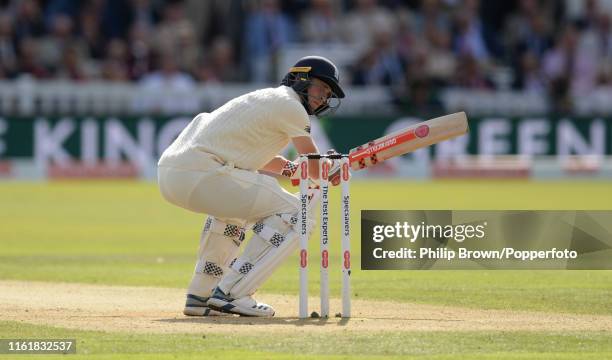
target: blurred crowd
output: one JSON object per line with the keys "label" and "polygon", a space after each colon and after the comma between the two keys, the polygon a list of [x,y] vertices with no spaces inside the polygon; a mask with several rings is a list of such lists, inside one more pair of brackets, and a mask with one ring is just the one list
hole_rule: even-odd
{"label": "blurred crowd", "polygon": [[186,89],[201,83],[255,82],[278,83],[278,51],[293,44],[306,44],[323,48],[349,48],[355,55],[351,62],[341,64],[344,70],[342,81],[354,85],[385,85],[393,91],[398,105],[407,110],[418,111],[437,106],[439,90],[449,87],[480,89],[513,89],[551,96],[556,110],[568,110],[571,106],[571,97],[603,87],[612,88],[612,0],[528,0],[506,1],[445,0],[99,0],[0,0],[0,79],[14,79],[24,75],[39,79],[68,79],[79,82],[99,80],[140,83],[143,87]]}

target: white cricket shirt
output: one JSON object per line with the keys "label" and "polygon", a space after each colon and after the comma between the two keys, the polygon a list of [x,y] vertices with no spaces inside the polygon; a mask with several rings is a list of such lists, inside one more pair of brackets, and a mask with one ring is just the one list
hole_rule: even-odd
{"label": "white cricket shirt", "polygon": [[238,168],[255,171],[261,168],[288,145],[291,138],[310,135],[310,123],[308,115],[294,90],[285,86],[254,91],[233,99],[211,113],[202,113],[197,115],[181,133],[175,141],[165,150],[160,159],[158,165],[190,170],[200,170],[205,163],[210,163],[210,153],[216,156],[226,163],[232,163]]}

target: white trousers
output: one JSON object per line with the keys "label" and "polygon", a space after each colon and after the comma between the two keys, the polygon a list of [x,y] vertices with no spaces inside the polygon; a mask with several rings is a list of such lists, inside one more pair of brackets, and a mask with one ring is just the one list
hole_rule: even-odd
{"label": "white trousers", "polygon": [[161,192],[165,199],[173,204],[194,212],[208,214],[228,223],[243,226],[247,223],[252,223],[269,216],[279,213],[296,213],[300,205],[297,196],[288,192],[281,187],[277,180],[269,176],[246,170],[236,168],[231,164],[223,164],[212,154],[209,159],[203,166],[203,170],[186,170],[161,166],[158,170],[158,179]]}

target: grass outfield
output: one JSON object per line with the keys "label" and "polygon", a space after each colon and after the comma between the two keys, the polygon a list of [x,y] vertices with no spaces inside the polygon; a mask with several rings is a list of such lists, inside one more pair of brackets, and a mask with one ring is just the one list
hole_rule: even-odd
{"label": "grass outfield", "polygon": [[[116,285],[138,285],[184,288],[189,281],[204,217],[165,204],[154,185],[135,182],[88,182],[20,183],[0,182],[0,220],[0,279],[76,282]],[[455,181],[449,182],[354,182],[351,187],[353,270],[352,282],[354,297],[359,298],[442,305],[455,305],[480,309],[529,310],[560,313],[612,315],[612,271],[359,271],[359,211],[365,209],[611,209],[612,183],[602,182]],[[142,355],[195,357],[205,351],[213,355],[223,354],[233,358],[277,358],[299,354],[304,358],[313,355],[317,357],[347,355],[374,358],[378,355],[417,356],[439,359],[471,358],[520,359],[547,359],[612,358],[612,334],[608,332],[561,333],[557,332],[447,332],[360,334],[345,334],[328,338],[320,334],[288,334],[286,338],[256,336],[207,336],[205,340],[192,334],[155,335],[106,333],[51,328],[5,321],[0,323],[0,338],[23,337],[73,337],[86,340],[78,349],[94,354],[117,358]],[[293,256],[262,288],[262,293],[297,294],[297,257]],[[339,237],[331,236],[331,295],[339,295]],[[317,294],[318,269],[311,267],[311,295]],[[332,213],[331,232],[339,227],[338,214]],[[340,207],[336,191],[329,204]],[[318,246],[318,235],[310,241],[313,252]]]}
{"label": "grass outfield", "polygon": [[90,358],[94,355],[105,355],[101,358],[121,359],[127,356],[136,357],[175,358],[176,353],[185,358],[226,359],[281,359],[286,358],[347,359],[351,358],[368,359],[394,358],[425,359],[586,359],[605,359],[612,356],[612,343],[610,334],[598,333],[517,332],[431,332],[354,334],[350,333],[332,337],[321,335],[287,334],[280,337],[267,337],[256,334],[241,336],[186,334],[152,334],[142,335],[73,330],[0,322],[0,336],[5,337],[16,333],[25,338],[77,338],[77,355],[69,358]]}

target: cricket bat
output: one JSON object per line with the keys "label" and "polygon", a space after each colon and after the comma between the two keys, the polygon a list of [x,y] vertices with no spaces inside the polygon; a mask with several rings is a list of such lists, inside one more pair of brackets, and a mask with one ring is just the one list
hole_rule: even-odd
{"label": "cricket bat", "polygon": [[399,156],[433,144],[466,134],[468,130],[468,124],[465,112],[458,112],[429,120],[419,123],[369,142],[350,150],[348,155],[350,165],[353,170],[360,170],[369,167],[393,157]]}
{"label": "cricket bat", "polygon": [[[388,159],[408,153],[424,147],[466,134],[469,128],[465,112],[458,112],[421,122],[374,140],[350,150],[348,156],[350,165],[352,170],[356,171],[373,166]],[[339,172],[329,176],[329,180],[334,184],[339,183]],[[299,184],[299,180],[291,178],[292,183],[295,187]]]}

